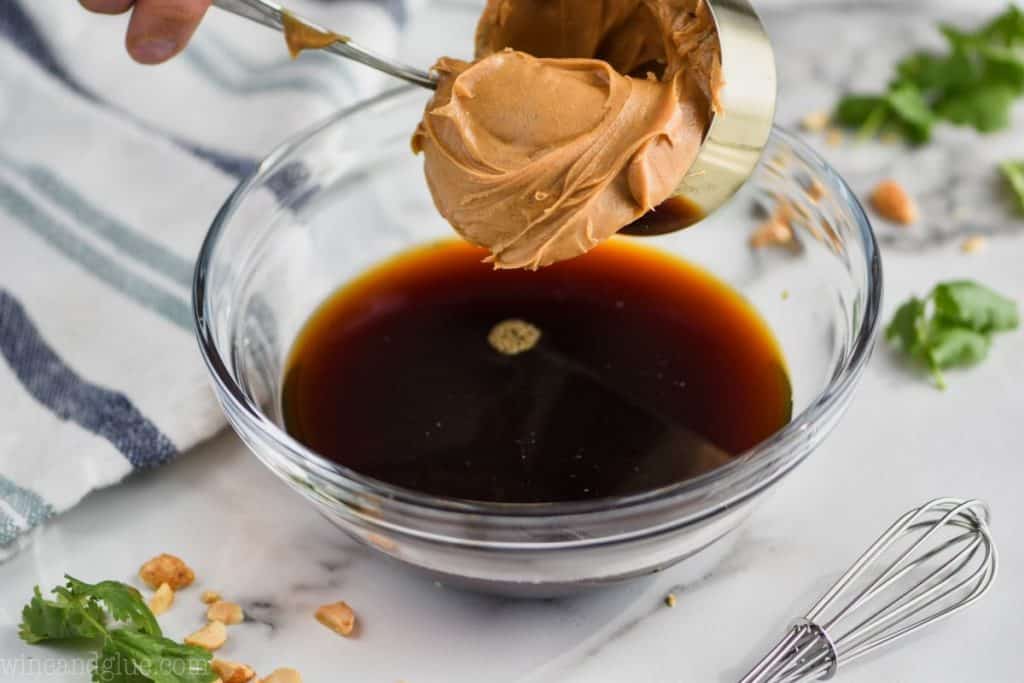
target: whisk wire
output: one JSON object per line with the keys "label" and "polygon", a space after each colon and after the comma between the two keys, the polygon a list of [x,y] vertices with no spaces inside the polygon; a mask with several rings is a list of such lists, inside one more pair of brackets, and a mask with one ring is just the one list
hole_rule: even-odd
{"label": "whisk wire", "polygon": [[[967,607],[987,592],[998,570],[998,555],[988,527],[989,511],[981,501],[944,498],[933,500],[900,516],[865,552],[749,672],[739,683],[799,683],[832,678],[840,667]],[[875,574],[865,585],[854,590],[871,572]],[[855,618],[853,625],[845,629],[844,623]],[[849,592],[851,599],[839,601]]]}
{"label": "whisk wire", "polygon": [[[887,610],[912,597],[918,588],[925,585],[936,574],[943,570],[941,566],[935,572],[927,576],[911,589],[845,632],[830,643],[830,647],[808,660],[803,656],[818,643],[819,638],[813,638],[793,654],[793,660],[806,662],[798,671],[806,674],[824,659],[837,660],[838,644],[845,644],[847,638],[870,627],[848,647],[855,648],[872,637],[886,626],[885,622],[872,625],[873,621]],[[897,569],[922,542],[913,545],[888,567],[875,581],[860,592],[857,597],[824,625],[821,630],[824,634],[841,620],[857,610],[870,599],[877,595],[928,559],[940,554],[950,547],[948,543],[925,554],[922,558],[908,563],[901,569]],[[921,525],[911,523],[921,515],[920,511],[912,511],[907,513],[862,556],[861,561],[857,562],[836,585],[842,589],[856,579],[865,566],[876,559],[878,555],[906,529],[915,529]],[[815,617],[823,610],[823,606],[811,611]],[[913,612],[902,617],[908,619]]]}
{"label": "whisk wire", "polygon": [[[886,581],[891,578],[895,578],[912,569],[919,562],[911,562],[901,571],[899,566],[923,544],[939,531],[953,513],[945,515],[936,525],[925,525],[930,530],[899,555],[899,557],[852,601],[849,606],[840,611],[836,617],[824,626],[828,628],[875,595],[887,585]],[[924,507],[907,512],[882,538],[883,543],[875,543],[863,557],[865,564],[875,561],[892,543],[907,531],[911,531],[920,526],[913,522],[924,515],[928,508]],[[854,580],[859,573],[852,570],[847,574],[851,574],[850,581]],[[947,546],[942,545],[932,553],[939,553]]]}
{"label": "whisk wire", "polygon": [[[911,617],[915,613],[928,605],[921,604],[940,591],[970,560],[979,541],[962,549],[951,561],[955,561],[962,555],[967,554],[967,558],[957,566],[941,565],[918,581],[915,585],[874,612],[846,632],[853,633],[870,627],[872,631],[880,630],[892,623],[897,624]],[[882,585],[875,587],[860,604],[848,611],[852,612],[867,602],[866,601],[882,592],[912,570],[920,566],[921,562],[915,562],[894,575]],[[974,578],[973,574],[943,595],[947,595]],[[927,589],[931,581],[941,574],[946,574],[934,585]],[[951,546],[947,544],[941,547],[943,551]],[[870,632],[861,639],[871,636]],[[929,553],[933,557],[939,553]],[[919,605],[919,609],[912,609]]]}
{"label": "whisk wire", "polygon": [[[958,602],[945,607],[934,615],[898,630],[879,641],[857,649],[852,649],[844,655],[844,663],[848,663],[890,642],[898,639],[928,624],[936,622],[960,611],[984,595],[988,590],[995,575],[995,569],[997,562],[993,547],[992,551],[987,551],[981,565],[973,574],[940,597],[945,598],[973,582],[977,581],[971,591]],[[921,607],[917,611],[925,610],[926,605]]]}

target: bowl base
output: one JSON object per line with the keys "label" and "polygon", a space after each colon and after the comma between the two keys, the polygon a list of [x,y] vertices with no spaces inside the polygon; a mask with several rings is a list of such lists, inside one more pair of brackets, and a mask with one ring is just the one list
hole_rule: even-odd
{"label": "bowl base", "polygon": [[732,553],[742,535],[734,532],[743,526],[742,522],[706,544],[672,560],[627,573],[574,581],[511,581],[473,577],[425,567],[391,555],[338,525],[349,536],[365,547],[371,549],[377,557],[386,558],[412,574],[429,579],[444,587],[471,593],[515,599],[541,600],[562,598],[636,582],[666,571],[671,571],[673,584],[688,584],[697,582],[707,577],[728,556]]}

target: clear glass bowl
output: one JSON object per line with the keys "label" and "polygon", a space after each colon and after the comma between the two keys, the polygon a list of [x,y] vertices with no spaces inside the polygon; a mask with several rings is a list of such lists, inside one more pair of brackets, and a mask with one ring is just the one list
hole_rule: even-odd
{"label": "clear glass bowl", "polygon": [[[420,158],[411,155],[409,141],[429,92],[402,88],[350,108],[273,152],[227,201],[209,231],[198,260],[194,289],[194,312],[199,345],[227,419],[260,460],[347,533],[398,560],[489,591],[549,594],[657,571],[701,551],[737,527],[759,497],[820,445],[842,415],[874,345],[881,295],[881,267],[876,243],[866,214],[842,179],[796,137],[776,129],[759,170],[730,204],[689,231],[639,239],[705,267],[743,293],[773,327],[790,366],[795,417],[788,426],[727,465],[698,478],[638,495],[577,503],[489,504],[435,497],[383,483],[329,461],[290,437],[283,428],[280,401],[283,367],[291,343],[310,314],[333,291],[373,265],[412,246],[454,234],[436,211],[424,183]],[[790,247],[751,249],[750,234],[782,200],[793,217],[794,241]]]}

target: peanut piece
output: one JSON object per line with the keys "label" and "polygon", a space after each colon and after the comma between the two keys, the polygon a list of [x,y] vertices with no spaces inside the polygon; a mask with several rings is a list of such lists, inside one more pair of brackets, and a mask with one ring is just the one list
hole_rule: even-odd
{"label": "peanut piece", "polygon": [[244,614],[242,608],[236,603],[219,600],[211,605],[207,611],[207,618],[211,621],[218,621],[228,625],[233,625],[242,622],[244,618]]}
{"label": "peanut piece", "polygon": [[987,244],[987,241],[985,237],[981,235],[974,235],[965,239],[960,246],[962,252],[969,254],[979,252],[986,248]]}
{"label": "peanut piece", "polygon": [[347,637],[354,632],[356,618],[352,608],[342,601],[324,605],[317,609],[315,616],[320,623],[341,635]]}
{"label": "peanut piece", "polygon": [[786,201],[780,201],[775,208],[772,216],[755,229],[749,240],[751,246],[755,248],[761,248],[769,246],[786,246],[792,248],[796,246],[792,224],[794,213],[791,205]]}
{"label": "peanut piece", "polygon": [[302,683],[302,678],[297,670],[290,668],[279,668],[274,671],[267,677],[262,679],[260,683]]}
{"label": "peanut piece", "polygon": [[830,115],[825,111],[814,111],[804,116],[801,122],[803,129],[809,132],[822,132],[828,127],[830,120]]}
{"label": "peanut piece", "polygon": [[200,599],[204,604],[212,604],[220,600],[221,600],[221,594],[219,592],[211,590],[206,590],[201,594]]}
{"label": "peanut piece", "polygon": [[148,605],[152,613],[156,616],[163,614],[170,608],[173,603],[174,597],[174,592],[168,583],[164,582],[159,587],[149,601]]}
{"label": "peanut piece", "polygon": [[382,535],[374,533],[368,533],[366,537],[367,541],[377,547],[385,551],[392,551],[398,546],[392,539]]}
{"label": "peanut piece", "polygon": [[879,183],[872,192],[870,199],[872,205],[879,215],[888,220],[904,225],[910,225],[918,219],[918,208],[916,204],[903,187],[894,180],[888,179]]}
{"label": "peanut piece", "polygon": [[227,631],[224,623],[217,621],[212,621],[202,628],[185,638],[184,642],[189,645],[195,645],[212,652],[223,646],[227,638]]}
{"label": "peanut piece", "polygon": [[186,587],[194,581],[195,576],[193,571],[178,557],[167,554],[161,554],[144,563],[139,571],[139,576],[145,584],[156,591],[162,583],[167,583],[171,589],[176,590]]}
{"label": "peanut piece", "polygon": [[807,188],[806,193],[812,201],[816,203],[822,199],[825,196],[826,192],[825,188],[821,182],[817,180],[813,180]]}
{"label": "peanut piece", "polygon": [[215,658],[211,663],[211,667],[214,673],[218,675],[222,683],[246,683],[255,677],[255,673],[253,669],[243,664]]}

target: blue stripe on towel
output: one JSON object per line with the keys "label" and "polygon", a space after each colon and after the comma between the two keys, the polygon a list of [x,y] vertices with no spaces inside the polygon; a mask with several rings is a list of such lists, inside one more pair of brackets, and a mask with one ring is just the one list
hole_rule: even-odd
{"label": "blue stripe on towel", "polygon": [[[34,492],[16,485],[10,480],[0,476],[0,522],[0,546],[4,546],[14,541],[18,535],[46,520],[54,514],[53,508]],[[9,510],[17,515],[18,519],[11,517]]]}
{"label": "blue stripe on towel", "polygon": [[90,202],[77,191],[45,167],[16,162],[0,155],[0,164],[11,169],[30,182],[35,190],[57,205],[66,210],[78,220],[81,226],[106,239],[114,246],[134,259],[147,265],[187,289],[191,288],[193,267],[190,262],[139,231],[117,220]]}
{"label": "blue stripe on towel", "polygon": [[26,530],[14,521],[10,516],[3,511],[2,507],[0,507],[0,549],[14,541],[19,534]]}
{"label": "blue stripe on towel", "polygon": [[[80,377],[60,359],[40,335],[21,304],[6,290],[0,288],[0,351],[27,392],[61,419],[72,421],[85,429],[106,439],[136,468],[145,468],[163,464],[178,452],[172,442],[122,394],[90,383]],[[73,458],[75,454],[69,453],[66,457]]]}
{"label": "blue stripe on towel", "polygon": [[[330,73],[334,78],[320,78],[302,73],[291,60],[274,65],[262,67],[245,66],[235,53],[224,46],[223,42],[209,41],[209,45],[198,39],[191,43],[189,49],[182,54],[182,58],[189,62],[195,71],[211,82],[214,86],[237,96],[247,96],[257,93],[285,93],[292,92],[311,97],[324,98],[333,107],[339,107],[351,97],[348,93],[341,92],[339,74],[347,76],[348,72],[334,64]],[[242,76],[234,77],[220,65],[226,59],[230,59],[240,68],[246,70]],[[334,58],[313,53],[310,57],[317,56],[329,60]],[[209,54],[211,45],[218,51],[217,55]]]}
{"label": "blue stripe on towel", "polygon": [[0,179],[0,206],[69,259],[79,264],[93,276],[105,282],[127,297],[132,299],[186,331],[192,331],[192,319],[190,306],[184,299],[163,289],[127,268],[75,235],[74,231],[35,205],[30,198],[20,192],[11,185]]}
{"label": "blue stripe on towel", "polygon": [[80,83],[63,67],[30,17],[20,6],[18,0],[0,0],[0,36],[5,37],[13,44],[70,89],[88,100],[116,113],[125,119],[150,132],[154,132],[195,156],[210,163],[224,172],[237,178],[244,178],[257,168],[257,160],[238,156],[194,144],[156,128],[126,111],[105,101]]}

